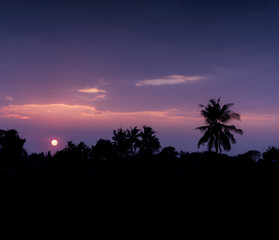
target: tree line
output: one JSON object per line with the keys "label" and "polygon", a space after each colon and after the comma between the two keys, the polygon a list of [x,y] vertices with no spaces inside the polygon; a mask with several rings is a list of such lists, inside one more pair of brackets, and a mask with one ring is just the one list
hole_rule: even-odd
{"label": "tree line", "polygon": [[[160,141],[152,127],[144,125],[141,129],[135,126],[128,129],[121,129],[113,130],[112,140],[101,139],[94,145],[88,146],[83,142],[76,144],[70,140],[65,147],[52,155],[50,152],[46,153],[33,153],[28,155],[24,147],[26,140],[21,138],[15,129],[5,130],[0,130],[0,168],[8,168],[40,166],[69,167],[85,168],[96,163],[105,162],[111,164],[122,162],[126,162],[128,164],[142,162],[149,164],[156,162],[171,163],[171,164],[202,165],[215,164],[246,165],[253,164],[270,166],[279,164],[279,149],[275,147],[269,147],[262,155],[258,150],[253,150],[231,157],[225,154],[222,154],[222,150],[227,151],[231,150],[231,145],[236,143],[233,133],[242,135],[243,131],[228,123],[233,120],[240,120],[240,114],[231,110],[233,103],[221,105],[220,99],[210,99],[207,105],[200,105],[202,108],[201,113],[206,125],[195,128],[204,134],[198,142],[198,147],[207,143],[207,151],[203,152],[177,152],[175,148],[171,146],[162,148]],[[211,150],[215,148],[214,152]]]}
{"label": "tree line", "polygon": [[262,153],[256,150],[251,150],[245,153],[234,156],[229,156],[225,154],[210,151],[200,152],[186,152],[182,151],[178,152],[174,147],[170,146],[162,148],[159,139],[156,135],[156,132],[150,127],[144,125],[142,129],[135,127],[125,130],[121,128],[113,131],[112,140],[102,139],[98,140],[96,144],[89,146],[82,142],[75,144],[70,140],[62,150],[58,150],[53,154],[49,153],[34,153],[28,154],[24,148],[26,140],[21,138],[16,130],[12,129],[8,130],[0,130],[0,168],[6,168],[29,167],[38,167],[85,168],[98,163],[115,164],[121,163],[130,164],[136,164],[140,163],[152,164],[156,163],[169,164],[200,165],[222,165],[226,164],[233,165],[257,165],[274,166],[279,164],[279,149],[275,147],[269,147],[266,151]]}

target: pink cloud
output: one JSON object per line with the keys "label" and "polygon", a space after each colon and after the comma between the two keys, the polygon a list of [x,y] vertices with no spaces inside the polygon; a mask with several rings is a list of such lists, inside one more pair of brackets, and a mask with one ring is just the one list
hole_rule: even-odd
{"label": "pink cloud", "polygon": [[25,104],[23,105],[13,105],[5,106],[0,108],[0,117],[23,119],[27,119],[38,124],[56,125],[59,126],[71,125],[73,124],[87,126],[94,124],[105,125],[109,126],[110,125],[134,125],[155,124],[164,126],[165,125],[183,125],[191,123],[192,124],[200,120],[200,118],[197,113],[189,111],[176,109],[169,109],[162,111],[148,111],[126,112],[97,111],[95,107],[84,105],[49,104],[37,105],[39,104]]}
{"label": "pink cloud", "polygon": [[83,89],[79,89],[76,91],[83,93],[104,93],[107,91],[96,88],[85,88]]}
{"label": "pink cloud", "polygon": [[152,86],[168,85],[181,84],[189,82],[193,82],[201,80],[206,78],[206,77],[198,75],[196,76],[192,76],[174,75],[170,75],[172,76],[162,77],[164,78],[151,79],[139,81],[136,85],[137,86],[154,85]]}

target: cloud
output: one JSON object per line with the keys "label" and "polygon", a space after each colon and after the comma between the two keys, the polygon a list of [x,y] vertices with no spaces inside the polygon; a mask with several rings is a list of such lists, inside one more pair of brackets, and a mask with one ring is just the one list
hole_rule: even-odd
{"label": "cloud", "polygon": [[27,119],[42,119],[46,120],[52,118],[50,119],[55,119],[59,120],[64,119],[75,119],[79,117],[83,113],[92,113],[96,111],[94,107],[78,105],[55,104],[44,104],[40,105],[36,104],[26,104],[22,105],[12,105],[0,107],[0,117],[8,118]]}
{"label": "cloud", "polygon": [[85,88],[83,89],[79,89],[76,91],[83,93],[104,93],[107,91],[96,88]]}
{"label": "cloud", "polygon": [[60,126],[66,127],[66,125],[77,126],[82,126],[84,127],[94,125],[104,125],[108,124],[107,126],[111,125],[120,126],[123,124],[128,126],[137,125],[152,124],[156,123],[156,125],[173,124],[176,126],[178,124],[186,125],[190,122],[194,122],[200,119],[198,113],[189,112],[179,109],[169,109],[161,111],[148,111],[126,112],[97,111],[95,107],[84,105],[49,104],[37,105],[39,104],[26,104],[22,105],[12,105],[0,107],[0,118],[7,118],[24,119],[33,123],[45,125]]}
{"label": "cloud", "polygon": [[9,101],[13,101],[14,99],[12,97],[8,96],[4,98]]}
{"label": "cloud", "polygon": [[170,75],[172,76],[163,77],[165,78],[152,79],[140,81],[135,85],[137,86],[154,85],[152,86],[168,85],[181,84],[189,82],[193,82],[201,80],[206,78],[205,76],[195,75],[197,76],[192,76],[174,75]]}
{"label": "cloud", "polygon": [[3,113],[5,114],[0,114],[0,117],[11,118],[20,119],[24,120],[25,119],[30,119],[30,117],[22,115],[9,113]]}
{"label": "cloud", "polygon": [[106,97],[106,95],[100,95],[98,96],[97,96],[91,99],[89,99],[89,101],[93,101],[104,100]]}
{"label": "cloud", "polygon": [[77,95],[79,96],[76,96],[74,100],[87,102],[91,102],[98,101],[106,99],[106,95],[104,94],[100,95],[99,95],[92,98],[81,96]]}

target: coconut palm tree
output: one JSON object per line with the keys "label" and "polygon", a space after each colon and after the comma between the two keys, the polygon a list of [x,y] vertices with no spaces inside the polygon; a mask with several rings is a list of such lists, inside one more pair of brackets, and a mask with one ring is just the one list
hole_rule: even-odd
{"label": "coconut palm tree", "polygon": [[216,153],[221,152],[222,148],[226,151],[231,150],[231,143],[235,144],[236,141],[232,132],[242,135],[243,131],[237,128],[233,125],[227,125],[230,121],[235,120],[240,120],[240,114],[233,111],[229,109],[235,104],[231,103],[220,106],[220,97],[217,101],[214,99],[210,99],[208,105],[198,105],[204,109],[201,110],[201,114],[205,120],[206,126],[197,127],[197,129],[204,133],[204,134],[198,143],[198,147],[206,143],[208,144],[208,149],[210,152],[212,148],[215,148]]}
{"label": "coconut palm tree", "polygon": [[127,136],[129,143],[130,152],[133,156],[136,153],[138,148],[139,148],[140,144],[140,139],[139,141],[140,134],[140,130],[136,127],[132,128],[131,126],[126,132],[127,132]]}
{"label": "coconut palm tree", "polygon": [[145,125],[144,127],[143,125],[143,130],[141,130],[140,134],[139,134],[141,138],[140,145],[139,153],[143,155],[150,156],[151,156],[155,153],[158,152],[161,147],[161,145],[159,139],[155,136],[156,133],[152,128]]}
{"label": "coconut palm tree", "polygon": [[116,130],[113,130],[113,138],[112,136],[114,146],[116,151],[122,156],[120,157],[126,157],[126,156],[128,153],[129,147],[129,143],[127,137],[127,132],[121,128],[120,128]]}

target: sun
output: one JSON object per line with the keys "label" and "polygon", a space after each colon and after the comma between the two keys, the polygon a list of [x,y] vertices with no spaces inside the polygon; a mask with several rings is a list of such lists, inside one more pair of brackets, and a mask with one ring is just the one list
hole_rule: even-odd
{"label": "sun", "polygon": [[58,144],[58,140],[54,139],[51,141],[51,145],[53,146],[57,146]]}

